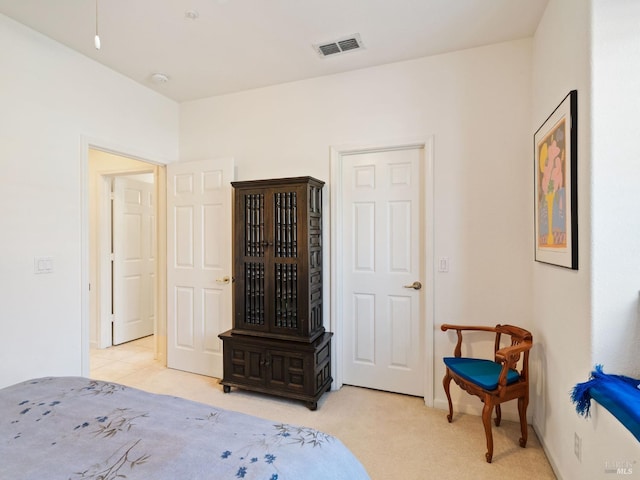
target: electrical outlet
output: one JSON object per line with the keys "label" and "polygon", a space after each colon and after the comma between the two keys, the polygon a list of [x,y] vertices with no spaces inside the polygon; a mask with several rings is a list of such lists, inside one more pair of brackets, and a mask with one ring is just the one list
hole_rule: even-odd
{"label": "electrical outlet", "polygon": [[580,436],[576,433],[574,433],[574,453],[577,459],[581,462],[581,458],[582,454],[581,449],[582,451],[582,441]]}

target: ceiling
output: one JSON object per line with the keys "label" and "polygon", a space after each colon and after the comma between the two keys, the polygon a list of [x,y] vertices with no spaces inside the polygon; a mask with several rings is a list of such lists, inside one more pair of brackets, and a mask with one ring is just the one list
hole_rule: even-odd
{"label": "ceiling", "polygon": [[[96,24],[96,0],[0,0],[0,12],[164,95],[179,102],[326,75],[532,36],[549,0],[98,0],[98,29],[102,49],[93,47]],[[327,43],[358,33],[364,48],[322,58],[312,46]],[[162,73],[170,78],[166,83],[155,83],[152,78],[153,73]]]}

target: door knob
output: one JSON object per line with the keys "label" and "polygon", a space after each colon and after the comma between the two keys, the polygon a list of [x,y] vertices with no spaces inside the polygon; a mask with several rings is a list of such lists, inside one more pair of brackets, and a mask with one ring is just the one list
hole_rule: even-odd
{"label": "door knob", "polygon": [[409,285],[404,285],[404,288],[411,288],[416,290],[420,290],[422,287],[422,286],[421,282],[417,281],[416,281]]}
{"label": "door knob", "polygon": [[230,278],[229,276],[225,276],[222,278],[218,278],[216,279],[216,283],[221,284],[226,284],[230,283]]}

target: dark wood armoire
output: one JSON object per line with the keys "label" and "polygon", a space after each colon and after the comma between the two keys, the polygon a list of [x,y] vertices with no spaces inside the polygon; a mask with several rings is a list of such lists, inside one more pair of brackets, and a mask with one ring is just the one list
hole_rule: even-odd
{"label": "dark wood armoire", "polygon": [[233,258],[233,329],[219,335],[223,342],[224,374],[221,382],[227,394],[232,386],[305,401],[310,409],[316,410],[319,397],[331,387],[331,333],[325,332],[322,309],[322,191],[324,183],[311,177],[292,178],[234,182]]}

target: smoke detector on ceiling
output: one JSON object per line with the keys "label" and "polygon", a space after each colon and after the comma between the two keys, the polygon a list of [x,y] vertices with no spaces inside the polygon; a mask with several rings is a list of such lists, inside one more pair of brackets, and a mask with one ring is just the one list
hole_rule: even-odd
{"label": "smoke detector on ceiling", "polygon": [[200,16],[199,12],[195,10],[186,10],[184,14],[185,19],[196,21]]}
{"label": "smoke detector on ceiling", "polygon": [[155,73],[151,75],[151,81],[155,84],[159,85],[167,83],[169,81],[169,77],[165,74],[161,73]]}
{"label": "smoke detector on ceiling", "polygon": [[319,55],[324,58],[325,57],[338,55],[365,48],[361,39],[360,34],[356,33],[336,40],[313,45],[314,48]]}

